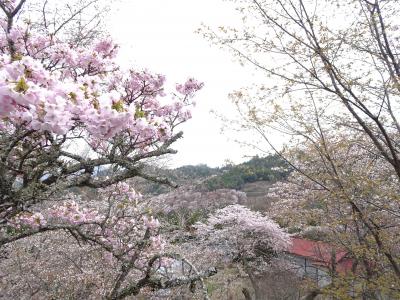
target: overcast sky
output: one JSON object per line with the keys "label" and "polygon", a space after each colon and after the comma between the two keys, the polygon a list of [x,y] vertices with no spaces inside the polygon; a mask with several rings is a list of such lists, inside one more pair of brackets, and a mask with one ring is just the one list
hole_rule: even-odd
{"label": "overcast sky", "polygon": [[204,23],[212,26],[241,24],[231,2],[217,0],[121,0],[113,9],[110,15],[110,32],[112,36],[120,45],[120,58],[123,63],[147,68],[154,72],[165,74],[168,81],[174,83],[183,81],[188,77],[193,77],[204,82],[205,86],[196,98],[197,105],[193,112],[193,118],[182,126],[184,133],[184,138],[176,144],[175,148],[179,151],[174,157],[170,165],[174,166],[205,163],[211,166],[220,166],[228,159],[238,163],[253,153],[233,141],[234,136],[220,134],[221,121],[209,112],[214,110],[229,116],[233,115],[233,107],[228,99],[228,93],[243,86],[249,85],[256,79],[250,68],[241,67],[229,53],[212,45],[200,35],[194,32]]}

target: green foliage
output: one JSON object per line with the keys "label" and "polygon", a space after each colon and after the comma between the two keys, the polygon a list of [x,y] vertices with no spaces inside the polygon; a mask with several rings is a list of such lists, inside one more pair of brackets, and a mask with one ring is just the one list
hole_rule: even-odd
{"label": "green foliage", "polygon": [[177,168],[176,171],[177,175],[187,179],[192,179],[205,178],[219,173],[219,169],[217,168],[211,168],[204,164],[198,164],[200,165],[192,166],[193,165],[184,166]]}
{"label": "green foliage", "polygon": [[212,293],[214,292],[220,288],[222,287],[218,284],[219,283],[213,282],[209,280],[209,281],[206,282],[206,286],[208,294],[210,295],[214,294]]}
{"label": "green foliage", "polygon": [[221,169],[222,174],[206,180],[204,184],[207,190],[214,190],[223,188],[236,189],[238,190],[242,188],[245,183],[250,183],[258,181],[265,181],[274,182],[286,178],[290,172],[288,165],[276,155],[270,155],[265,157],[259,157],[257,156],[246,162],[238,165],[232,165]]}
{"label": "green foliage", "polygon": [[25,93],[28,89],[29,87],[24,77],[22,77],[16,82],[15,91],[21,93]]}

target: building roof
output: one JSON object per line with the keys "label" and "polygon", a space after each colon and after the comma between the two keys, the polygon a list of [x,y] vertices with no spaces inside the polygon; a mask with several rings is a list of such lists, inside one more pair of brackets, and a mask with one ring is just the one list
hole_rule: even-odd
{"label": "building roof", "polygon": [[307,258],[315,265],[329,268],[332,264],[333,254],[335,254],[335,260],[336,270],[341,273],[351,271],[352,264],[352,260],[346,257],[347,253],[345,250],[339,248],[332,245],[328,243],[317,241],[313,241],[305,239],[299,238],[292,238],[292,242],[291,246],[288,251],[290,254],[302,257]]}

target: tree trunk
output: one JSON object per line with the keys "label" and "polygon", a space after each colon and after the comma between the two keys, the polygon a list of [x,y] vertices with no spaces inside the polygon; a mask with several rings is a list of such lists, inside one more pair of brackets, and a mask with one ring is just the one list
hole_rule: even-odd
{"label": "tree trunk", "polygon": [[243,294],[245,298],[245,300],[252,300],[252,298],[250,293],[248,289],[247,288],[243,288],[242,291]]}

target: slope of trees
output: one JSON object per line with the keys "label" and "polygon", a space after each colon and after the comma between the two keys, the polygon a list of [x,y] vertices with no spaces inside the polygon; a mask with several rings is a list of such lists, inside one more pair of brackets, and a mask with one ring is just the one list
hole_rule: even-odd
{"label": "slope of trees", "polygon": [[204,181],[203,186],[208,190],[212,190],[224,188],[240,190],[244,184],[259,181],[264,181],[273,182],[284,179],[290,172],[289,166],[281,159],[276,154],[264,157],[254,157],[248,161],[237,165],[231,165],[221,168],[220,170],[222,174],[214,176],[211,178]]}
{"label": "slope of trees", "polygon": [[[265,157],[253,157],[248,161],[240,164],[234,165],[233,164],[218,168],[212,168],[206,165],[188,165],[173,169],[154,168],[151,172],[162,174],[170,179],[179,186],[186,186],[190,185],[195,187],[198,191],[214,191],[220,189],[233,189],[240,190],[244,184],[260,181],[265,181],[271,183],[285,179],[291,171],[290,167],[286,162],[275,155],[270,155]],[[134,183],[143,194],[157,195],[170,192],[171,188],[167,186],[140,180],[138,180]],[[112,170],[103,170],[103,176],[105,176]]]}

